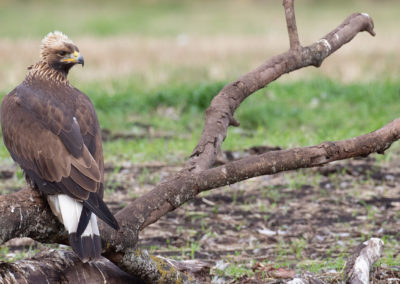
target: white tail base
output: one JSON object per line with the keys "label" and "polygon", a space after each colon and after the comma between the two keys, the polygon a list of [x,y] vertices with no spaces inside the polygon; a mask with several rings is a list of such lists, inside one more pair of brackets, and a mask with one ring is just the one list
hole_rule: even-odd
{"label": "white tail base", "polygon": [[[70,197],[65,194],[58,194],[56,195],[48,195],[47,198],[49,204],[54,215],[56,215],[60,222],[62,222],[69,233],[76,233],[82,209],[82,202]],[[83,236],[100,235],[97,223],[97,219],[96,215],[92,213],[88,225],[82,235]]]}

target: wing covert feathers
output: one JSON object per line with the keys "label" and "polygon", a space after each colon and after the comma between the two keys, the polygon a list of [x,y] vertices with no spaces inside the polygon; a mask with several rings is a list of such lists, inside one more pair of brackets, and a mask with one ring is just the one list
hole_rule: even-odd
{"label": "wing covert feathers", "polygon": [[102,199],[97,194],[91,193],[90,193],[88,199],[83,201],[84,206],[87,207],[95,214],[106,223],[110,226],[116,230],[119,230],[119,226],[118,223]]}

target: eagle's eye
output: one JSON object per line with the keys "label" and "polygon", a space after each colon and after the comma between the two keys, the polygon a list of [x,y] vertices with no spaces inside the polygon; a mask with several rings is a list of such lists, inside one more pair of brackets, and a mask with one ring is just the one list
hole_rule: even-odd
{"label": "eagle's eye", "polygon": [[63,56],[64,56],[68,53],[64,51],[60,51],[59,50],[58,55]]}

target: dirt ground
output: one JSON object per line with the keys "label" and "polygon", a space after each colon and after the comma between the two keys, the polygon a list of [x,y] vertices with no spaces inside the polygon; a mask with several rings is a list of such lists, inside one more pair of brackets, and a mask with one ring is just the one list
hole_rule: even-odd
{"label": "dirt ground", "polygon": [[[196,278],[205,283],[285,283],[290,278],[307,274],[329,283],[342,283],[342,271],[347,257],[358,244],[371,237],[381,238],[386,242],[381,262],[377,263],[372,273],[373,283],[400,283],[399,247],[400,199],[400,171],[397,162],[376,161],[376,156],[332,163],[322,167],[255,178],[236,184],[206,192],[143,230],[140,236],[140,246],[149,250],[152,254],[180,260],[196,259],[208,264]],[[172,166],[163,164],[137,165],[126,163],[117,169],[111,164],[106,165],[107,188],[105,197],[112,211],[116,211],[138,196],[150,190],[159,181],[179,170],[181,165]],[[3,170],[1,176],[4,183],[13,176],[12,170]],[[225,153],[229,159],[253,150],[239,153]],[[7,254],[15,255],[14,247],[10,246]]]}
{"label": "dirt ground", "polygon": [[[398,163],[377,162],[373,156],[368,158],[362,158],[338,162],[318,168],[309,169],[254,178],[247,181],[207,192],[167,215],[145,229],[140,236],[140,246],[148,248],[153,254],[178,259],[194,259],[207,262],[211,270],[211,274],[201,279],[206,282],[223,283],[281,283],[282,279],[273,273],[276,267],[284,267],[284,273],[301,275],[311,269],[314,276],[329,283],[339,283],[342,279],[342,270],[346,260],[352,249],[363,241],[372,237],[382,238],[385,242],[384,257],[392,259],[388,267],[387,261],[378,264],[373,271],[374,283],[400,283],[400,268],[398,258],[400,191],[398,184],[400,173]],[[115,186],[113,192],[108,192],[107,197],[113,210],[117,210],[131,199],[148,191],[160,180],[179,170],[179,166],[158,165],[136,166],[127,164],[116,173],[109,164],[108,181]],[[229,158],[239,153],[228,153]]]}

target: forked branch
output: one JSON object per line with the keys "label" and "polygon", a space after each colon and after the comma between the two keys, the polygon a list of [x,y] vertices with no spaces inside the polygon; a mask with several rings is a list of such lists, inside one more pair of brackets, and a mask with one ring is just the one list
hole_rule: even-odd
{"label": "forked branch", "polygon": [[[301,47],[299,42],[294,13],[293,0],[283,0],[290,41],[290,51],[271,58],[254,70],[242,76],[237,80],[225,86],[213,100],[206,112],[205,125],[200,139],[183,170],[167,180],[160,183],[150,192],[138,198],[115,215],[122,229],[118,233],[105,226],[100,226],[101,233],[105,249],[105,256],[131,275],[138,275],[150,282],[158,281],[166,275],[173,278],[190,282],[190,278],[184,278],[165,261],[151,256],[135,248],[140,230],[194,197],[202,191],[209,190],[223,185],[230,184],[256,176],[305,167],[318,166],[335,160],[367,155],[376,152],[382,152],[400,137],[400,121],[396,120],[375,132],[347,140],[335,142],[326,142],[317,146],[272,152],[229,163],[220,167],[212,168],[230,125],[238,125],[233,113],[246,98],[286,73],[308,66],[320,66],[323,60],[362,31],[367,31],[374,36],[372,19],[368,15],[357,13],[351,15],[337,28],[312,45]],[[0,240],[4,242],[11,238],[25,236],[47,242],[65,243],[65,233],[38,194],[30,189],[24,189],[17,193],[0,197],[0,226]],[[41,227],[35,225],[39,214]]]}

